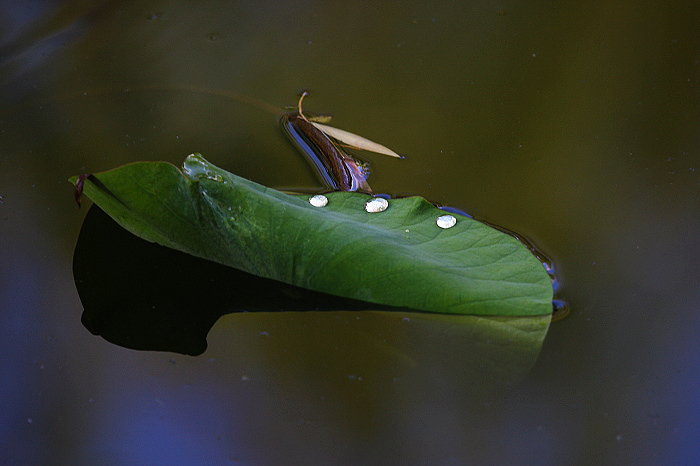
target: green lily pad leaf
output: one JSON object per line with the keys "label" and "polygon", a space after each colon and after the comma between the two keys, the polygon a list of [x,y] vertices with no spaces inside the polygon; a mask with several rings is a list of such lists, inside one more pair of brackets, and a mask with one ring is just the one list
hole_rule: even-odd
{"label": "green lily pad leaf", "polygon": [[[441,219],[446,213],[419,197],[388,200],[386,209],[369,213],[366,204],[373,196],[354,192],[336,192],[325,194],[328,203],[310,203],[311,195],[283,193],[231,174],[211,164],[196,153],[185,159],[182,171],[166,162],[138,162],[90,176],[84,180],[83,192],[123,227],[141,238],[260,276],[313,290],[374,303],[436,313],[525,316],[551,314],[553,292],[550,278],[537,258],[517,239],[479,222],[457,214]],[[79,183],[79,177],[72,177],[70,182]]]}

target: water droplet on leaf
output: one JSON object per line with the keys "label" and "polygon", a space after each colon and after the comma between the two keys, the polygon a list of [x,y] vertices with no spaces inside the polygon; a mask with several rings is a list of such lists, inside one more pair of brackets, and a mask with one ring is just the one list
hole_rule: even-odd
{"label": "water droplet on leaf", "polygon": [[225,182],[224,177],[220,174],[215,173],[210,169],[207,161],[202,158],[200,154],[190,154],[186,159],[183,165],[183,173],[187,176],[193,179],[202,179],[204,178],[218,182]]}
{"label": "water droplet on leaf", "polygon": [[314,206],[317,207],[324,207],[326,206],[328,202],[328,198],[323,195],[320,194],[312,196],[309,200],[309,203]]}
{"label": "water droplet on leaf", "polygon": [[382,198],[377,197],[370,200],[365,203],[365,210],[370,213],[381,212],[385,211],[389,205],[387,200]]}
{"label": "water droplet on leaf", "polygon": [[447,229],[453,227],[456,223],[457,221],[455,217],[451,215],[443,215],[437,218],[437,224],[440,228]]}

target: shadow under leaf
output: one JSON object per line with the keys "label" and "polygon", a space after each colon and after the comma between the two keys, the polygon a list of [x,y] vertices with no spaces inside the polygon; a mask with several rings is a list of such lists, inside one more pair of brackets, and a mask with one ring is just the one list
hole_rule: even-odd
{"label": "shadow under leaf", "polygon": [[86,216],[77,243],[73,260],[74,279],[84,310],[81,321],[90,332],[118,345],[132,349],[168,351],[197,356],[207,350],[206,336],[212,326],[222,315],[238,312],[328,311],[339,310],[399,310],[394,308],[307,290],[250,274],[140,239],[122,228],[97,206],[93,205]]}

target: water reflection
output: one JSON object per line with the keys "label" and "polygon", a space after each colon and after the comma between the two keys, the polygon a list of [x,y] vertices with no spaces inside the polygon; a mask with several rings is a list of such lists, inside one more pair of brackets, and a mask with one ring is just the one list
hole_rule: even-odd
{"label": "water reflection", "polygon": [[[272,366],[286,367],[289,360],[304,361],[315,367],[322,358],[325,373],[365,380],[424,377],[440,368],[440,372],[463,378],[471,393],[492,391],[520,379],[534,364],[549,326],[550,315],[527,318],[439,315],[376,305],[314,292],[248,274],[141,240],[120,227],[95,205],[86,216],[74,256],[74,277],[84,308],[82,322],[88,330],[115,344],[133,349],[167,351],[200,356],[207,348],[207,337],[213,325],[227,314],[263,312],[254,325],[266,324],[265,328],[252,330],[256,335],[267,336],[274,332],[278,341],[286,341],[284,348],[260,347],[261,351],[278,355],[269,358]],[[223,318],[218,326],[244,328],[252,322],[237,314]],[[217,332],[220,340],[234,339],[236,335]],[[278,311],[296,311],[282,315]]]}

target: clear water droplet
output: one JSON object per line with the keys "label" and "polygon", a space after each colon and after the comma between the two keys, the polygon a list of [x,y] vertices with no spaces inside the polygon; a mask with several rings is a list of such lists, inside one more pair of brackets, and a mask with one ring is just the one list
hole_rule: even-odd
{"label": "clear water droplet", "polygon": [[377,197],[370,200],[365,203],[365,210],[370,213],[382,212],[386,210],[389,205],[387,200],[379,197]]}
{"label": "clear water droplet", "polygon": [[317,207],[324,207],[326,206],[328,202],[328,198],[323,195],[320,194],[312,196],[309,200],[309,203],[314,206]]}
{"label": "clear water droplet", "polygon": [[204,178],[218,182],[226,182],[223,176],[212,171],[208,162],[199,154],[190,154],[186,159],[183,165],[183,173],[187,176],[193,179],[202,179]]}
{"label": "clear water droplet", "polygon": [[437,224],[440,228],[447,229],[453,227],[456,223],[457,221],[455,217],[451,215],[443,215],[437,218]]}

